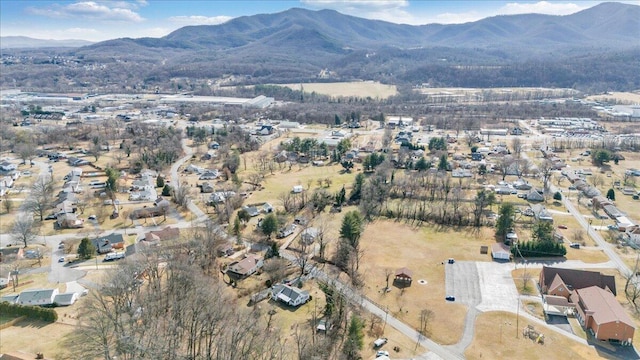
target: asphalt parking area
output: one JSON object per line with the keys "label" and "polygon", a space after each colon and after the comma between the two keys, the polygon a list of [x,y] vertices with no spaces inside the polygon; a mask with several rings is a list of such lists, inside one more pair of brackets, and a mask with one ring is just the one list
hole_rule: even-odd
{"label": "asphalt parking area", "polygon": [[458,261],[453,264],[445,263],[445,284],[446,296],[454,296],[456,302],[460,302],[467,305],[474,306],[480,303],[482,299],[480,287],[480,283],[477,268],[475,262],[462,261]]}

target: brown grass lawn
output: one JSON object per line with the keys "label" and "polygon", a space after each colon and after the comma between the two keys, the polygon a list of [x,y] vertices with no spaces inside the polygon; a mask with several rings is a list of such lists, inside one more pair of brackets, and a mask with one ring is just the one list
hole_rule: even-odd
{"label": "brown grass lawn", "polygon": [[[532,323],[526,319],[520,318],[518,330],[516,327],[516,314],[500,312],[490,312],[477,315],[474,340],[465,352],[466,359],[519,359],[523,360],[532,359],[594,359],[600,357],[594,348],[576,342],[567,338],[561,334],[546,329],[537,324]],[[545,337],[544,345],[538,344],[531,340],[522,336],[522,330],[528,325],[533,325],[535,329],[543,333]]]}
{"label": "brown grass lawn", "polygon": [[[430,309],[435,313],[431,324],[446,322],[449,326],[430,329],[430,335],[437,341],[444,344],[452,344],[459,341],[467,308],[461,304],[448,303],[444,300],[445,294],[443,261],[450,257],[454,257],[459,260],[484,261],[489,260],[488,255],[480,255],[480,245],[490,245],[493,241],[493,230],[484,228],[477,233],[470,229],[437,229],[432,227],[416,228],[400,223],[384,220],[369,224],[366,228],[361,241],[364,251],[364,257],[360,270],[365,282],[364,293],[375,302],[387,307],[392,314],[415,328],[419,327],[419,312],[423,309]],[[413,271],[413,285],[403,291],[391,285],[391,291],[385,294],[382,290],[385,286],[385,269],[389,269],[394,273],[400,267],[407,267]],[[417,280],[427,280],[427,285],[419,284]]]}
{"label": "brown grass lawn", "polygon": [[303,91],[309,93],[314,92],[331,96],[340,96],[349,97],[353,96],[360,97],[367,97],[385,99],[398,93],[395,85],[387,85],[371,81],[359,81],[357,82],[318,83],[292,84],[283,84],[278,86],[283,86],[288,87],[294,90],[301,90],[301,85]]}
{"label": "brown grass lawn", "polygon": [[41,352],[49,359],[53,359],[63,352],[62,339],[74,330],[75,326],[59,322],[51,324],[38,321],[27,320],[23,320],[13,326],[0,331],[0,353],[16,351],[21,351],[35,354]]}
{"label": "brown grass lawn", "polygon": [[[531,295],[538,295],[539,293],[537,287],[539,276],[541,269],[535,269],[527,268],[526,270],[521,266],[511,272],[515,285],[517,289],[520,294]],[[529,278],[525,285],[525,279]]]}

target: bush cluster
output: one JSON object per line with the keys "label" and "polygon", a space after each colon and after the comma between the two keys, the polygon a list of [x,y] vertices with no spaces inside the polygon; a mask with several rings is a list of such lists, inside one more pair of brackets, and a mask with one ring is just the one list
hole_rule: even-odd
{"label": "bush cluster", "polygon": [[40,320],[52,323],[57,321],[58,315],[53,309],[49,308],[45,308],[37,306],[27,306],[16,304],[12,304],[5,302],[0,302],[0,313],[10,315],[23,316],[27,316],[28,318]]}

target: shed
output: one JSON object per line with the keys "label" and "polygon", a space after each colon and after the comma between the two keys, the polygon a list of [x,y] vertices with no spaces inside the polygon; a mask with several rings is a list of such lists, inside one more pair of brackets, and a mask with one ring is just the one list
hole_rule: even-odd
{"label": "shed", "polygon": [[505,244],[501,243],[496,243],[492,245],[492,258],[495,260],[504,260],[509,261],[511,257],[510,247]]}

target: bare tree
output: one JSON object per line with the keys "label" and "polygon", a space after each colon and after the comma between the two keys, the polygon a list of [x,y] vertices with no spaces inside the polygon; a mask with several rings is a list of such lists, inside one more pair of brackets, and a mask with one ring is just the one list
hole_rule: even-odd
{"label": "bare tree", "polygon": [[25,203],[26,209],[33,212],[35,216],[39,217],[40,221],[43,221],[45,215],[48,210],[52,208],[53,204],[54,188],[55,183],[52,177],[45,175],[46,176],[41,176],[37,179],[32,187],[31,194]]}
{"label": "bare tree", "polygon": [[187,206],[190,200],[189,195],[189,189],[187,186],[180,184],[173,189],[172,196],[174,201],[178,206],[185,207]]}
{"label": "bare tree", "polygon": [[29,245],[28,244],[35,240],[37,235],[37,228],[34,224],[34,220],[33,217],[27,214],[25,214],[16,218],[13,224],[12,231],[12,236],[15,241],[23,243],[25,248]]}
{"label": "bare tree", "polygon": [[263,266],[263,270],[267,275],[272,284],[277,283],[283,279],[287,276],[287,268],[288,262],[286,259],[277,257],[278,258],[272,258],[267,260]]}
{"label": "bare tree", "polygon": [[637,276],[639,268],[639,264],[640,256],[637,256],[636,262],[632,272],[624,276],[626,281],[625,282],[625,295],[630,304],[633,306],[636,313],[640,311],[640,304],[637,302],[640,298],[640,287],[637,282]]}
{"label": "bare tree", "polygon": [[384,294],[386,294],[388,289],[389,289],[389,284],[390,278],[393,273],[393,270],[390,268],[385,268],[384,271],[385,279],[385,283]]}
{"label": "bare tree", "polygon": [[9,199],[7,195],[5,195],[2,200],[2,205],[4,209],[6,214],[10,213],[13,208],[13,201],[10,199]]}
{"label": "bare tree", "polygon": [[544,159],[538,169],[541,177],[542,177],[543,183],[544,192],[547,193],[549,189],[549,184],[554,168],[553,164],[550,160],[546,159]]}
{"label": "bare tree", "polygon": [[521,157],[523,151],[524,145],[524,144],[520,137],[514,137],[511,143],[512,153],[514,154],[515,158],[519,160]]}

